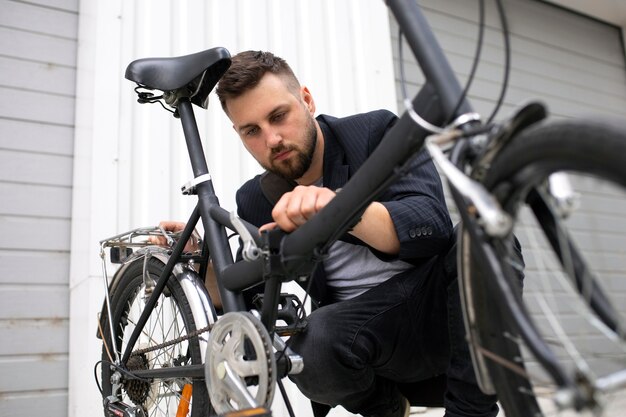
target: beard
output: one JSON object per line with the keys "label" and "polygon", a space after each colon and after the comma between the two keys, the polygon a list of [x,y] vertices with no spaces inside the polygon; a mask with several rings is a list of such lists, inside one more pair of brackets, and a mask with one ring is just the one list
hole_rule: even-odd
{"label": "beard", "polygon": [[271,156],[287,151],[294,151],[295,156],[286,160],[282,160],[278,161],[271,158],[269,165],[262,168],[274,173],[279,176],[291,180],[295,180],[300,178],[307,172],[311,165],[317,142],[317,131],[313,117],[309,115],[308,122],[303,135],[303,144],[301,148],[295,145],[282,145],[272,150]]}

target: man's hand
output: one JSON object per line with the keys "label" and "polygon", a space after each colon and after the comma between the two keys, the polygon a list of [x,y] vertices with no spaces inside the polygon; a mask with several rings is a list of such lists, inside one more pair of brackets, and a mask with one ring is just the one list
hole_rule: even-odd
{"label": "man's hand", "polygon": [[[327,188],[312,186],[297,186],[290,192],[284,194],[276,204],[272,212],[273,222],[264,225],[258,230],[263,231],[277,227],[286,232],[292,232],[307,221],[330,202],[336,196],[335,192]],[[400,243],[394,225],[388,212],[384,205],[378,202],[373,202],[367,208],[363,214],[360,221],[350,233],[364,242],[381,251],[390,254],[398,254],[400,247]]]}
{"label": "man's hand", "polygon": [[[186,225],[184,222],[168,221],[162,221],[159,223],[159,227],[166,231],[171,232],[180,232],[184,229]],[[184,251],[187,252],[195,252],[198,248],[198,238],[197,233],[194,232],[189,240],[185,246]],[[152,244],[162,246],[167,246],[168,243],[166,238],[163,236],[149,236],[148,241]]]}
{"label": "man's hand", "polygon": [[272,211],[273,222],[263,225],[260,229],[260,231],[268,230],[277,227],[286,232],[292,232],[304,223],[325,206],[335,197],[335,192],[327,188],[312,186],[297,186],[290,192],[285,193],[277,203]]}

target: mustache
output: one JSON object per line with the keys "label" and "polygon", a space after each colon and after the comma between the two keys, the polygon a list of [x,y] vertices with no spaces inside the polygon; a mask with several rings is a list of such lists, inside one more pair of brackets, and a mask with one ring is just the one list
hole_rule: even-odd
{"label": "mustache", "polygon": [[284,145],[280,145],[277,147],[272,149],[271,151],[271,155],[274,156],[278,154],[287,151],[291,151],[296,150],[298,149],[294,146],[290,145],[291,146]]}

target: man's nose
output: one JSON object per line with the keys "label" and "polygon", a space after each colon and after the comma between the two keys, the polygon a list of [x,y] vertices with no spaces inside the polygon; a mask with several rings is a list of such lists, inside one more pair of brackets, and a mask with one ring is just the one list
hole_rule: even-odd
{"label": "man's nose", "polygon": [[272,148],[272,149],[277,147],[283,142],[282,137],[279,132],[278,132],[274,130],[268,130],[270,131],[266,131],[266,136],[265,140],[268,148]]}

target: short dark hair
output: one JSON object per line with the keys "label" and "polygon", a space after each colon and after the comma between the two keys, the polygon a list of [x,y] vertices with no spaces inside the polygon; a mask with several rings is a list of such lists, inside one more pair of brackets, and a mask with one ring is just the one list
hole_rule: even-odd
{"label": "short dark hair", "polygon": [[300,85],[291,68],[285,60],[269,52],[250,50],[239,53],[232,57],[231,66],[222,77],[219,82],[216,91],[221,104],[224,111],[227,112],[226,103],[228,99],[236,98],[256,86],[265,74],[269,72],[284,78],[289,89],[295,94],[299,89]]}

